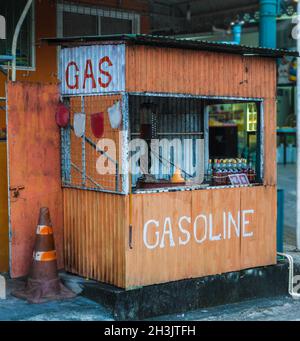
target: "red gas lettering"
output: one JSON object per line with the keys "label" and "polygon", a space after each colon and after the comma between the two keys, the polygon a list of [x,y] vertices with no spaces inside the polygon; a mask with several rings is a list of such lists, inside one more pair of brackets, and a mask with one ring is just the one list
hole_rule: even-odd
{"label": "red gas lettering", "polygon": [[86,62],[86,65],[84,74],[84,78],[83,89],[85,89],[86,85],[86,81],[87,79],[91,79],[92,81],[92,88],[95,89],[96,87],[96,83],[93,72],[92,62],[89,58]]}
{"label": "red gas lettering", "polygon": [[102,65],[105,63],[107,63],[110,68],[113,65],[109,57],[108,56],[104,56],[106,57],[101,58],[99,62],[99,68],[100,74],[104,75],[107,77],[107,81],[105,82],[103,82],[101,77],[99,77],[98,82],[99,80],[99,85],[104,88],[107,88],[111,82],[112,81],[112,77],[110,73],[109,72],[102,69]]}
{"label": "red gas lettering", "polygon": [[[66,82],[68,88],[71,89],[78,89],[79,85],[79,81],[78,76],[79,69],[77,65],[74,61],[72,61],[68,63],[65,74]],[[70,76],[70,69],[71,67],[75,67],[76,73],[74,79],[75,77],[75,83],[71,84],[70,83],[69,74]]]}

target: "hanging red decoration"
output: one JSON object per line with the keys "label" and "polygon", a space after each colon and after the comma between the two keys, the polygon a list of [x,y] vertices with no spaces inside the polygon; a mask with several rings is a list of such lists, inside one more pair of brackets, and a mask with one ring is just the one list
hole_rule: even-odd
{"label": "hanging red decoration", "polygon": [[100,138],[103,136],[104,132],[104,113],[102,112],[98,112],[100,113],[95,113],[91,115],[91,128],[93,133],[96,138]]}
{"label": "hanging red decoration", "polygon": [[59,103],[57,107],[56,113],[55,116],[56,122],[59,127],[64,128],[69,124],[70,117],[70,113],[68,108],[62,103]]}

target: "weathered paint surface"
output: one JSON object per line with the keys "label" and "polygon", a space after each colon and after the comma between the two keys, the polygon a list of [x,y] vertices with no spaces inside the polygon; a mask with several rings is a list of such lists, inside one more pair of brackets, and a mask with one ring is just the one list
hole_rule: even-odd
{"label": "weathered paint surface", "polygon": [[[64,189],[65,262],[67,271],[125,288],[210,275],[276,263],[276,217],[273,213],[276,209],[276,187],[259,186],[251,188],[226,189],[150,194],[135,194],[130,201],[128,196],[121,196],[97,192],[72,189]],[[150,225],[147,234],[148,242],[153,245],[159,240],[157,247],[150,249],[146,247],[144,240],[144,231],[145,223],[151,219],[159,222],[158,226]],[[204,237],[204,220],[196,217],[206,214],[208,221],[206,239],[200,242]],[[132,216],[132,249],[129,245],[129,216]],[[187,243],[187,234],[179,229],[178,220],[183,217],[181,227],[191,235]],[[229,238],[228,220],[229,212],[233,215],[230,224],[231,234]],[[198,218],[196,240],[193,231],[194,223]],[[209,229],[209,214],[212,214],[212,234]],[[236,235],[235,224],[240,226],[240,236]],[[164,232],[164,223],[168,217],[170,223]],[[224,235],[224,211],[227,215],[225,223],[227,227]],[[171,226],[173,243],[168,232]],[[216,238],[220,233],[221,239]]]}
{"label": "weathered paint surface", "polygon": [[61,69],[61,73],[60,77],[61,81],[61,92],[63,95],[88,94],[96,94],[108,92],[120,92],[125,90],[125,45],[120,44],[118,45],[98,45],[69,48],[61,50],[60,61]]}
{"label": "weathered paint surface", "polygon": [[276,63],[274,59],[261,57],[248,57],[230,54],[178,49],[174,48],[165,48],[146,46],[129,45],[126,50],[126,90],[130,92],[143,92],[166,93],[188,94],[208,96],[224,96],[240,98],[256,98],[264,100],[264,142],[265,155],[264,185],[276,185]]}
{"label": "weathered paint surface", "polygon": [[[76,273],[127,288],[209,275],[276,263],[276,64],[274,60],[258,57],[245,57],[227,54],[140,46],[128,46],[126,54],[126,91],[133,92],[192,94],[202,96],[221,96],[262,99],[264,115],[264,185],[251,188],[221,189],[151,194],[135,194],[130,201],[128,196],[124,197],[122,203],[118,203],[119,197],[105,194],[66,189],[64,202],[66,234],[65,241],[67,269]],[[178,243],[186,236],[178,227],[178,220],[184,216],[183,224],[187,224],[186,229],[190,229],[197,218],[201,214],[214,217],[213,228],[213,235],[218,235],[224,228],[224,212],[230,212],[241,225],[241,215],[247,212],[246,229],[250,229],[250,236],[237,235],[219,240],[210,240],[208,236],[204,244],[192,238],[187,244]],[[160,225],[153,229],[148,241],[153,244],[160,238],[158,246],[151,250],[145,246],[144,229],[145,223],[150,220],[158,221]],[[164,228],[168,229],[172,223],[174,243],[166,246],[170,234],[166,233],[163,239]],[[132,239],[130,244],[129,217],[132,217]],[[89,203],[83,209],[83,202]]]}
{"label": "weathered paint surface", "polygon": [[[276,263],[276,217],[274,213],[276,209],[276,187],[261,187],[225,189],[153,194],[139,194],[133,196],[132,204],[133,228],[133,249],[129,248],[126,242],[126,287],[152,284],[217,274]],[[147,231],[147,240],[154,246],[159,240],[157,247],[150,249],[145,246],[145,223],[151,220],[156,221],[158,225],[152,224]],[[229,234],[229,211],[232,215],[233,220],[230,220],[231,234]],[[240,233],[238,237],[235,225],[240,226]],[[182,217],[186,217],[181,222],[181,229],[178,222]],[[207,217],[207,228],[205,233],[205,217]],[[191,235],[188,242],[187,231]],[[196,226],[196,237],[193,231]],[[211,213],[211,225],[209,216]]]}
{"label": "weathered paint surface", "polygon": [[64,234],[65,264],[66,270],[79,275],[115,285],[121,287],[125,287],[125,236],[127,223],[126,210],[126,196],[74,189],[69,189],[65,188],[63,191],[64,203]]}
{"label": "weathered paint surface", "polygon": [[7,272],[9,265],[9,241],[8,234],[9,236],[8,225],[8,199],[7,176],[7,158],[6,141],[0,141],[0,177],[1,181],[0,184],[0,272]]}
{"label": "weathered paint surface", "polygon": [[56,245],[59,261],[59,266],[62,267],[63,251],[62,245],[63,227],[63,213],[60,168],[60,133],[55,121],[55,112],[59,97],[58,87],[54,85],[46,85],[23,83],[8,83],[8,123],[7,130],[8,136],[9,182],[10,188],[23,187],[18,196],[14,195],[14,191],[10,190],[10,231],[11,263],[10,272],[12,277],[26,276],[31,261],[34,244],[36,226],[40,207],[44,206],[49,207],[54,231]]}

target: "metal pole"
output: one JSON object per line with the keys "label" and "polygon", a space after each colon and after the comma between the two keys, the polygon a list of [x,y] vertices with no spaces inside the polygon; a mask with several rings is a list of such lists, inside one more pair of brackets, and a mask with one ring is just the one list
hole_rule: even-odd
{"label": "metal pole", "polygon": [[272,48],[276,48],[276,37],[277,35],[276,20],[278,8],[278,4],[280,0],[260,0],[260,13],[259,36],[259,43],[261,47]]}
{"label": "metal pole", "polygon": [[[296,237],[296,246],[299,251],[300,249],[300,58],[298,58],[297,77],[297,172],[296,176],[297,186],[297,216]],[[299,21],[300,17],[299,18],[300,12],[300,2],[298,2],[297,7],[297,26],[298,30],[297,35],[297,49],[299,53],[300,51],[300,30],[299,25],[300,25]]]}
{"label": "metal pole", "polygon": [[241,42],[242,25],[242,22],[235,22],[232,27],[233,38],[233,42],[236,44],[240,44]]}
{"label": "metal pole", "polygon": [[12,81],[15,82],[16,80],[16,53],[17,43],[20,31],[24,21],[30,8],[32,4],[33,0],[28,0],[26,5],[20,17],[15,30],[13,38],[12,47]]}

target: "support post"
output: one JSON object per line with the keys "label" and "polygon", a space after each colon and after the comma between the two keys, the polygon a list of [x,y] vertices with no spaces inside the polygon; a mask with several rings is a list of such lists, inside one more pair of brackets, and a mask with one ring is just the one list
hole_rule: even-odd
{"label": "support post", "polygon": [[242,25],[242,22],[235,22],[232,27],[233,40],[234,44],[240,44],[241,42]]}
{"label": "support post", "polygon": [[259,37],[259,43],[261,47],[272,48],[276,48],[276,41],[277,35],[276,20],[278,9],[278,4],[280,0],[260,0],[260,14]]}

